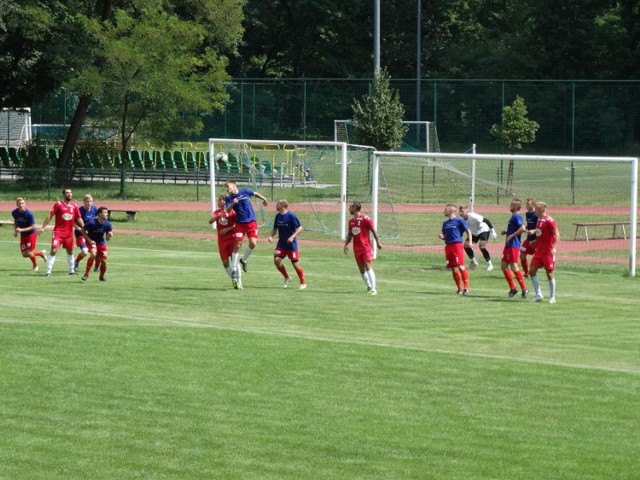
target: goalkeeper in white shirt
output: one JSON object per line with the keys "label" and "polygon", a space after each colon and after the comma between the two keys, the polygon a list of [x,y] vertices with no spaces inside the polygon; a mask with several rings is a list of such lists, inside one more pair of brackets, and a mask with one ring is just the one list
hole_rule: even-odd
{"label": "goalkeeper in white shirt", "polygon": [[489,271],[493,270],[493,267],[490,254],[486,247],[490,235],[493,240],[497,240],[497,234],[488,218],[473,212],[469,212],[469,205],[463,205],[459,207],[459,214],[467,223],[472,234],[471,244],[467,238],[464,244],[464,249],[470,260],[470,268],[474,269],[478,266],[478,262],[475,256],[472,244],[478,244],[480,250],[486,262],[487,267],[486,270]]}

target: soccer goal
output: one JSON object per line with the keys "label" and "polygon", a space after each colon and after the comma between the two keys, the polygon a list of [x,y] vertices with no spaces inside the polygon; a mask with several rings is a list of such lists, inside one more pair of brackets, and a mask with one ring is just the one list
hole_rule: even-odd
{"label": "soccer goal", "polygon": [[[374,169],[380,167],[385,177],[385,185],[374,185],[374,192],[383,193],[390,198],[395,212],[400,217],[421,214],[417,221],[401,223],[397,244],[410,246],[425,245],[441,246],[437,235],[443,219],[442,213],[445,203],[468,204],[477,212],[491,219],[498,232],[504,229],[510,216],[509,205],[513,198],[518,198],[525,203],[530,196],[549,204],[548,213],[557,221],[561,235],[558,251],[559,262],[573,263],[601,270],[628,266],[628,274],[635,277],[637,222],[637,185],[638,175],[637,158],[617,157],[587,157],[393,152],[374,152]],[[500,239],[492,244],[493,256],[501,255],[503,243]],[[376,198],[374,194],[374,212],[376,208]]]}
{"label": "soccer goal", "polygon": [[[424,121],[403,121],[402,124],[408,128],[403,138],[402,145],[399,150],[404,151],[440,152],[440,147],[436,127],[434,122]],[[358,132],[352,120],[334,120],[334,141],[339,142],[344,142],[350,144],[359,144]]]}
{"label": "soccer goal", "polygon": [[[306,231],[319,232],[345,239],[349,204],[354,201],[362,202],[364,213],[371,214],[373,183],[384,186],[384,176],[380,179],[380,169],[373,169],[373,149],[339,142],[286,141],[213,138],[209,140],[209,158],[213,159],[210,164],[212,208],[215,208],[216,190],[219,195],[225,193],[223,184],[228,179],[233,179],[239,184],[249,187],[275,201],[286,198],[300,219]],[[389,199],[383,195],[378,197],[377,215],[380,220],[379,233],[384,238],[395,237],[398,233],[397,221]],[[256,211],[260,211],[263,218],[262,226],[271,228],[275,210],[264,212],[260,204],[256,202]]]}
{"label": "soccer goal", "polygon": [[0,145],[10,148],[19,148],[32,139],[31,130],[31,115],[30,108],[14,109],[2,108],[0,111]]}

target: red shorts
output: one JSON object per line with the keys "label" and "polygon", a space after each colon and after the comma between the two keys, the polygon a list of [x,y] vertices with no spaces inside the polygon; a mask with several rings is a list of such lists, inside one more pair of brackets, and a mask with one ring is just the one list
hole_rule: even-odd
{"label": "red shorts", "polygon": [[74,246],[74,239],[73,234],[65,237],[61,237],[57,236],[54,231],[53,237],[52,235],[51,245],[53,249],[58,249],[63,248],[67,250],[73,250]]}
{"label": "red shorts", "polygon": [[230,258],[234,251],[235,244],[235,240],[233,235],[227,235],[222,237],[218,236],[218,250],[221,260],[226,260]]}
{"label": "red shorts", "polygon": [[36,250],[38,234],[37,232],[27,236],[20,236],[20,248],[22,252],[31,251]]}
{"label": "red shorts", "polygon": [[508,247],[504,247],[503,251],[502,262],[510,264],[518,264],[520,255],[520,250],[517,248]]}
{"label": "red shorts", "polygon": [[108,254],[108,247],[107,243],[102,244],[98,245],[93,243],[90,246],[91,250],[95,250],[96,254],[96,258],[99,259],[107,260]]}
{"label": "red shorts", "polygon": [[288,250],[276,248],[274,251],[274,257],[281,258],[288,258],[293,262],[297,262],[299,259],[299,251],[297,250]]}
{"label": "red shorts", "polygon": [[555,268],[555,255],[549,254],[534,255],[531,260],[530,267],[543,268],[548,271],[553,271]]}
{"label": "red shorts", "polygon": [[76,238],[76,246],[82,249],[88,248],[85,237],[81,235],[77,237]]}
{"label": "red shorts", "polygon": [[533,255],[535,252],[535,242],[534,244],[530,244],[529,240],[525,240],[522,244],[521,247],[520,252],[525,255]]}
{"label": "red shorts", "polygon": [[360,265],[373,261],[373,255],[371,249],[357,250],[354,249],[354,256],[357,264]]}
{"label": "red shorts", "polygon": [[236,242],[240,242],[244,240],[245,235],[249,238],[258,238],[258,227],[256,221],[252,221],[247,223],[236,223],[234,227],[234,238]]}
{"label": "red shorts", "polygon": [[455,268],[464,265],[464,249],[462,243],[450,243],[445,245],[446,268]]}

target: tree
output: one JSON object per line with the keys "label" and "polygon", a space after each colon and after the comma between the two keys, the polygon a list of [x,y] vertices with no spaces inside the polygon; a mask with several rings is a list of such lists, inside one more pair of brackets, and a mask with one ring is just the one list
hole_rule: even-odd
{"label": "tree", "polygon": [[215,109],[222,109],[226,95],[223,84],[230,78],[226,72],[227,60],[225,54],[234,51],[241,37],[242,6],[245,0],[176,0],[172,3],[159,0],[142,0],[120,3],[116,9],[112,0],[103,0],[99,15],[80,15],[84,29],[92,37],[94,57],[68,85],[80,98],[58,164],[59,169],[65,169],[68,165],[89,105],[94,101],[100,112],[102,122],[117,129],[123,154],[134,130],[143,133],[151,140],[166,144],[177,137],[202,130],[201,118],[191,112],[210,112]]}
{"label": "tree", "polygon": [[[537,122],[527,118],[528,114],[527,107],[523,98],[518,95],[511,106],[505,105],[502,114],[502,123],[493,125],[490,130],[490,134],[499,141],[501,142],[502,146],[508,150],[510,154],[514,154],[516,150],[521,150],[524,143],[531,143],[535,141],[536,133],[540,126]],[[514,170],[514,160],[510,159],[508,172],[506,192],[511,194]]]}
{"label": "tree", "polygon": [[394,150],[400,147],[407,128],[402,122],[404,115],[404,107],[400,100],[399,92],[390,88],[390,76],[384,69],[375,75],[371,85],[371,92],[363,96],[361,100],[354,100],[353,108],[353,121],[356,128],[359,143],[372,146],[379,150],[387,151]]}
{"label": "tree", "polygon": [[11,0],[0,0],[0,106],[16,108],[27,107],[48,97],[62,86],[86,60],[88,52],[86,47],[89,43],[84,35],[75,14],[90,10],[93,2],[78,0],[59,1],[55,0],[23,0],[19,2]]}

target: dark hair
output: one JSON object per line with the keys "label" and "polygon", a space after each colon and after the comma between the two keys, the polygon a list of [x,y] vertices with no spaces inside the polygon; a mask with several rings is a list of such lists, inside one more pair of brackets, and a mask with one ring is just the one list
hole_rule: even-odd
{"label": "dark hair", "polygon": [[109,211],[107,207],[102,206],[97,209],[97,213],[99,214],[103,211],[107,211],[108,214],[108,210]]}
{"label": "dark hair", "polygon": [[360,211],[361,209],[361,203],[359,202],[353,202],[351,206],[354,207],[356,211]]}

